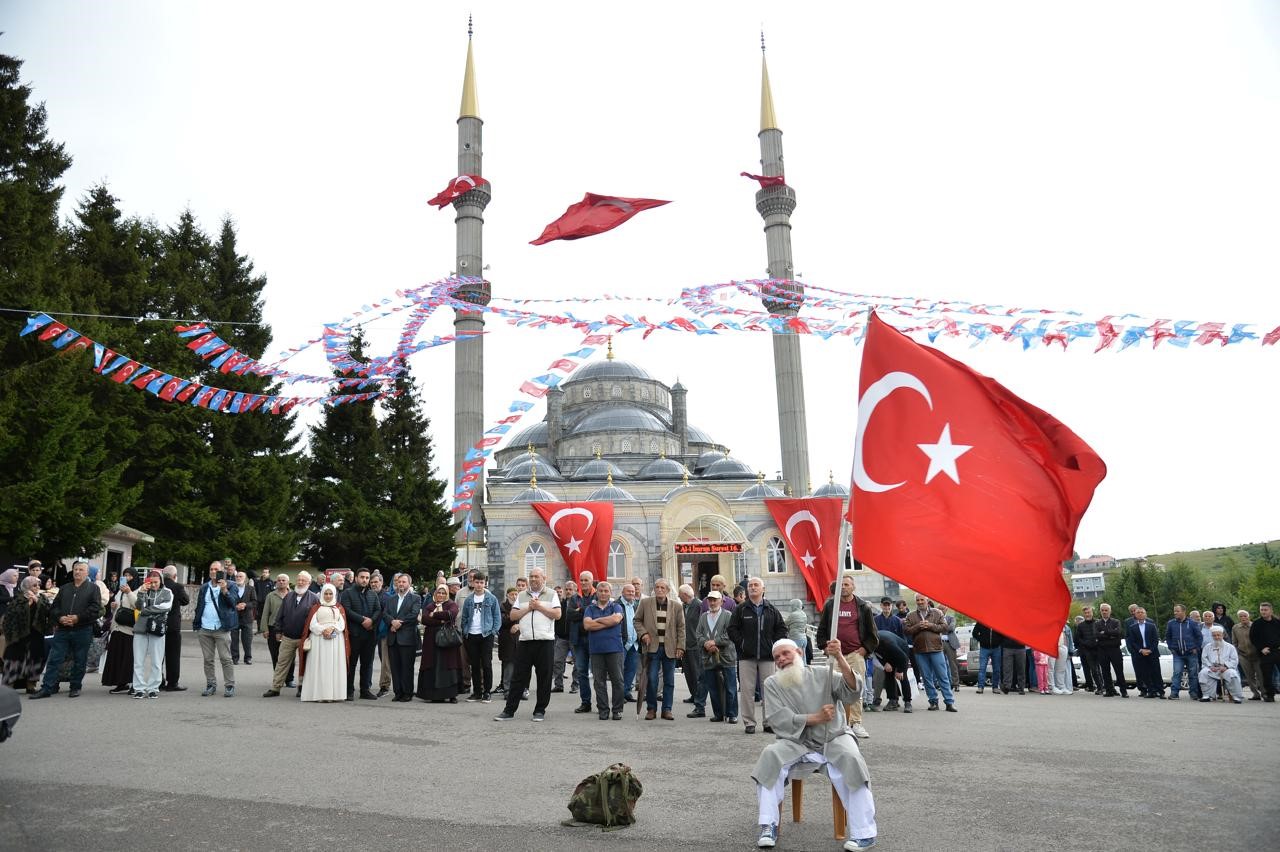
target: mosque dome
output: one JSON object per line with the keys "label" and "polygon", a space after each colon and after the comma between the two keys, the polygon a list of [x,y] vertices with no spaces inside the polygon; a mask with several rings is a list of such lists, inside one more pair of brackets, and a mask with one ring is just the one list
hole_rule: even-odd
{"label": "mosque dome", "polygon": [[572,427],[570,434],[576,435],[589,432],[623,430],[639,430],[655,432],[666,432],[668,428],[657,415],[645,409],[628,405],[612,405],[589,413]]}
{"label": "mosque dome", "polygon": [[823,485],[814,491],[812,496],[817,497],[839,497],[846,498],[850,495],[847,487],[835,482],[832,474],[828,483]]}
{"label": "mosque dome", "polygon": [[636,498],[626,490],[615,485],[610,482],[594,491],[586,498],[590,501],[630,502],[635,502]]}
{"label": "mosque dome", "polygon": [[709,465],[701,472],[700,477],[704,479],[717,479],[715,480],[754,478],[754,473],[746,464],[729,456],[725,456]]}
{"label": "mosque dome", "polygon": [[511,503],[555,502],[558,502],[556,496],[549,492],[535,485],[531,484],[531,486],[522,491],[512,498]]}
{"label": "mosque dome", "polygon": [[681,462],[662,456],[650,462],[638,472],[637,479],[644,480],[679,480],[689,473],[687,469]]}
{"label": "mosque dome", "polygon": [[525,447],[531,444],[537,446],[546,446],[548,441],[548,425],[544,420],[526,427],[514,435],[508,440],[507,445],[511,447]]}
{"label": "mosque dome", "polygon": [[727,458],[726,454],[717,450],[710,450],[700,454],[694,463],[693,469],[696,473],[700,473],[714,463]]}
{"label": "mosque dome", "polygon": [[652,376],[641,367],[631,362],[613,359],[588,363],[576,370],[572,378],[563,384],[567,385],[592,380],[617,379],[631,379],[652,380]]}
{"label": "mosque dome", "polygon": [[629,479],[628,475],[612,462],[601,458],[595,458],[584,463],[572,474],[572,479],[576,481],[604,481],[611,476],[620,479]]}
{"label": "mosque dome", "polygon": [[779,498],[785,495],[776,488],[763,482],[762,479],[755,484],[744,490],[737,499],[742,500],[746,500],[772,498]]}
{"label": "mosque dome", "polygon": [[534,474],[548,481],[563,481],[564,476],[556,467],[539,454],[525,453],[514,458],[502,471],[504,478],[508,481],[526,480]]}
{"label": "mosque dome", "polygon": [[690,424],[686,426],[687,441],[691,444],[701,444],[714,445],[715,443],[709,434],[697,427]]}

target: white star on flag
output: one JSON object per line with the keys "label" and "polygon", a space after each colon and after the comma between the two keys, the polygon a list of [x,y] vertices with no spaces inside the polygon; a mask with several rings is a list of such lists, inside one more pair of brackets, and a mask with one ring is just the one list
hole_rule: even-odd
{"label": "white star on flag", "polygon": [[580,546],[582,542],[571,535],[571,537],[566,543],[566,550],[570,553],[576,553],[580,552]]}
{"label": "white star on flag", "polygon": [[924,481],[926,485],[939,473],[944,473],[958,485],[960,481],[955,461],[962,455],[972,449],[972,445],[956,445],[951,443],[950,424],[946,423],[936,444],[920,444],[916,445],[930,458],[930,464]]}
{"label": "white star on flag", "polygon": [[816,557],[806,551],[805,555],[802,558],[806,568],[813,568]]}

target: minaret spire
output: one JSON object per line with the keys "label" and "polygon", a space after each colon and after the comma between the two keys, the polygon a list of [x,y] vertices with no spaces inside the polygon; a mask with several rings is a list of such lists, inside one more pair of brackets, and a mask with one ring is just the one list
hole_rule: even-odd
{"label": "minaret spire", "polygon": [[[483,430],[483,388],[484,384],[483,341],[484,315],[480,310],[455,310],[455,328],[460,338],[454,348],[455,370],[454,441],[453,469],[456,483],[460,478],[467,451],[481,438]],[[492,185],[487,180],[454,200],[456,239],[456,273],[463,281],[453,293],[458,300],[482,307],[490,301],[490,285],[483,277],[483,214],[491,198]],[[458,128],[457,174],[483,176],[482,136],[483,122],[479,116],[472,43],[474,32],[472,18],[468,16],[468,40]],[[484,522],[482,507],[485,490],[482,469],[476,483],[472,523],[482,530]]]}
{"label": "minaret spire", "polygon": [[[774,332],[773,342],[781,459],[787,494],[807,493],[807,485],[810,481],[803,371],[798,337],[793,332]],[[795,280],[792,256],[790,217],[796,207],[796,193],[786,183],[762,188],[756,194],[756,208],[764,220],[770,287],[763,295],[763,304],[770,313],[789,317],[796,315],[803,298],[803,286]],[[760,148],[761,152],[761,174],[768,176],[785,176],[781,130],[777,124],[766,60],[763,30],[761,34],[762,68]]]}

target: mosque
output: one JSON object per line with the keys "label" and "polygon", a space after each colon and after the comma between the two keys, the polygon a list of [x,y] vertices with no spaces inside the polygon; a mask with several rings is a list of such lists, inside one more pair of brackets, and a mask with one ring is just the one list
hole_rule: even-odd
{"label": "mosque", "polygon": [[[585,364],[546,396],[545,418],[513,435],[475,489],[485,496],[473,518],[476,532],[458,534],[458,562],[485,569],[493,589],[506,586],[536,566],[558,582],[568,573],[549,530],[530,504],[538,502],[607,501],[614,503],[614,526],[605,573],[610,580],[639,576],[649,589],[657,578],[692,585],[701,597],[716,573],[733,583],[750,574],[764,577],[768,596],[775,601],[806,597],[804,580],[763,500],[807,495],[848,499],[848,488],[830,477],[815,490],[811,488],[800,347],[795,334],[772,335],[783,478],[770,481],[686,418],[688,388],[652,376],[641,366],[615,357],[611,342],[606,360]],[[455,439],[453,467],[456,477],[467,451],[487,427],[482,413],[484,336],[477,334],[455,344]],[[755,204],[763,219],[770,278],[789,280],[793,277],[790,231],[796,196],[791,186],[761,186]],[[493,186],[486,182],[455,199],[458,275],[469,276],[484,268],[481,252],[484,210],[492,196]],[[458,174],[482,175],[482,130],[470,31],[458,130]],[[762,175],[783,176],[782,132],[776,120],[767,66],[762,58],[760,133]],[[844,564],[857,570],[857,593],[868,599],[899,595],[896,582],[854,563],[845,544]],[[481,306],[490,301],[490,282],[475,281],[456,293],[459,299]],[[454,326],[459,333],[483,330],[484,313],[458,310]],[[798,311],[788,298],[763,303],[772,314],[793,315]],[[793,282],[790,293],[803,296],[803,284]]]}

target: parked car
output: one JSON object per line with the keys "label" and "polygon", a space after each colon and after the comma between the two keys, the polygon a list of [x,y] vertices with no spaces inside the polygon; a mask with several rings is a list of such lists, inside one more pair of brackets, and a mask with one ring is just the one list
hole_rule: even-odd
{"label": "parked car", "polygon": [[[967,653],[960,660],[960,678],[962,683],[966,685],[973,685],[977,683],[978,677],[978,666],[980,658],[980,647],[977,639],[970,636]],[[1083,683],[1083,670],[1078,655],[1072,655],[1072,664],[1075,671],[1077,682]],[[988,682],[993,682],[993,664],[988,661]],[[1170,660],[1169,666],[1170,670],[1172,664]],[[1132,671],[1128,667],[1125,671]],[[1132,674],[1128,677],[1132,681]]]}

